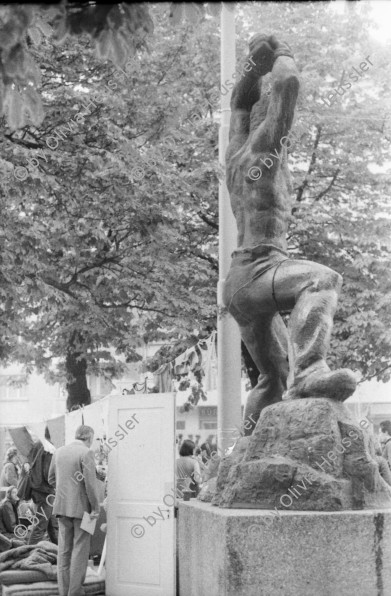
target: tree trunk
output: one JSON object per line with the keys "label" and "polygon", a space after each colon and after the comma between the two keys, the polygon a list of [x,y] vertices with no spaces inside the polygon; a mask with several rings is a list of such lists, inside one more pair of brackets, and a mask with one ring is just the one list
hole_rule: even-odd
{"label": "tree trunk", "polygon": [[256,365],[253,360],[245,345],[242,340],[241,345],[241,351],[243,360],[246,367],[247,371],[251,384],[252,388],[255,387],[258,381],[259,372]]}
{"label": "tree trunk", "polygon": [[87,363],[84,358],[80,358],[81,354],[82,353],[75,348],[76,339],[79,346],[83,340],[77,332],[74,332],[70,340],[65,362],[68,381],[66,387],[68,393],[66,405],[68,412],[78,408],[79,406],[88,405],[91,403],[91,395],[87,385],[86,373],[87,369]]}

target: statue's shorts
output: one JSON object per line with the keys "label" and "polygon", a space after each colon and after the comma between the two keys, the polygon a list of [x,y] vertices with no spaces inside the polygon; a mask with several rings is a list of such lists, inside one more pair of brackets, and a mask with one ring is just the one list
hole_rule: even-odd
{"label": "statue's shorts", "polygon": [[[277,269],[282,262],[289,260],[288,253],[274,246],[265,244],[252,248],[239,249],[233,252],[231,266],[224,285],[223,300],[225,306],[235,319],[239,325],[245,325],[253,321],[252,312],[259,307],[259,299],[257,295],[257,286],[259,287],[259,278],[265,273],[273,268]],[[274,293],[274,289],[271,282],[270,287],[270,294],[275,300]],[[278,310],[278,304],[275,309]]]}

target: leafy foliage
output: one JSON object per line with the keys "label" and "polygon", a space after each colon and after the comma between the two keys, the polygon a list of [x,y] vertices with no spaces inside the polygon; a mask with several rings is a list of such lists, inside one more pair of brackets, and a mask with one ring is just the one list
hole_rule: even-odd
{"label": "leafy foliage", "polygon": [[[121,374],[123,367],[114,350],[131,360],[140,358],[135,350],[146,341],[177,338],[211,330],[214,324],[214,291],[217,273],[216,248],[216,224],[205,223],[211,210],[215,214],[217,194],[214,160],[209,153],[217,138],[217,126],[184,124],[170,144],[164,143],[166,133],[178,119],[180,106],[184,114],[191,108],[194,85],[191,80],[184,82],[188,64],[184,50],[186,41],[198,38],[195,28],[189,25],[184,31],[175,31],[162,9],[157,8],[161,35],[152,42],[150,55],[142,54],[125,73],[101,63],[94,56],[88,39],[67,43],[60,49],[46,41],[34,53],[42,66],[43,94],[47,116],[40,127],[28,126],[19,131],[6,131],[0,148],[5,176],[2,181],[3,259],[2,269],[5,307],[3,321],[3,357],[17,358],[31,368],[33,363],[53,379],[52,363],[64,358],[75,329],[82,340],[73,349],[88,362],[90,371],[107,371],[111,361],[110,374]],[[161,33],[165,30],[170,33],[167,40]],[[141,170],[142,177],[134,175]]]}
{"label": "leafy foliage", "polygon": [[[91,2],[67,2],[55,6],[35,5],[7,5],[0,8],[0,117],[4,112],[9,127],[13,130],[21,128],[29,121],[36,126],[40,125],[44,117],[43,108],[40,95],[37,91],[41,84],[40,71],[30,51],[31,46],[40,46],[43,37],[51,37],[54,43],[63,44],[67,38],[83,35],[87,36],[95,50],[95,55],[101,59],[109,59],[117,66],[123,66],[128,59],[134,56],[140,47],[147,47],[146,39],[153,31],[153,22],[147,4],[135,3],[102,4]],[[204,15],[207,7],[212,14],[219,14],[221,4],[172,3],[170,11],[171,20],[176,25],[184,18],[197,23]],[[30,118],[26,120],[26,112]]]}
{"label": "leafy foliage", "polygon": [[40,95],[36,92],[41,83],[41,72],[33,58],[31,47],[40,46],[43,36],[51,36],[56,43],[63,43],[67,36],[85,34],[93,41],[98,57],[109,58],[117,65],[122,66],[128,57],[134,55],[140,43],[144,43],[145,36],[153,31],[153,24],[146,5],[140,4],[124,4],[104,5],[71,2],[47,8],[43,5],[7,5],[0,8],[0,97],[0,115],[5,112],[9,127],[13,130],[23,127],[28,121],[25,116],[27,111],[31,123],[38,126],[42,123],[44,115]]}
{"label": "leafy foliage", "polygon": [[[90,370],[111,376],[122,373],[124,359],[137,360],[136,348],[155,339],[174,344],[174,350],[167,348],[154,360],[154,367],[210,334],[216,324],[215,289],[217,280],[218,180],[216,113],[219,95],[219,33],[216,20],[194,7],[174,6],[147,6],[148,14],[141,18],[144,30],[155,32],[146,45],[141,43],[127,50],[130,62],[101,43],[105,28],[123,30],[132,20],[115,25],[108,12],[101,22],[66,18],[67,32],[75,37],[61,38],[55,13],[45,12],[42,21],[53,27],[53,35],[40,30],[35,11],[23,5],[15,18],[14,8],[0,9],[0,29],[9,31],[8,47],[1,46],[3,84],[5,58],[18,43],[40,70],[43,111],[35,97],[38,118],[30,116],[23,123],[14,114],[0,141],[1,265],[0,298],[2,306],[0,358],[21,360],[29,371],[34,364],[51,379],[65,378],[64,359],[76,334],[73,350]],[[327,4],[243,3],[237,4],[238,56],[245,57],[248,38],[257,31],[271,32],[291,43],[304,80],[296,127],[307,133],[292,147],[290,161],[296,197],[289,241],[292,254],[326,264],[343,274],[345,284],[337,313],[331,353],[333,366],[350,366],[368,376],[388,379],[391,339],[388,327],[390,304],[390,259],[388,186],[389,138],[383,104],[390,96],[387,50],[369,38],[370,16],[365,5],[351,8],[331,21],[333,7]],[[351,67],[373,55],[373,68],[329,108],[321,100]],[[8,87],[23,99],[22,86],[35,92],[38,78],[26,84],[18,69],[8,68]],[[38,32],[25,41],[23,35],[36,27]],[[54,36],[63,41],[61,48],[53,42]]]}

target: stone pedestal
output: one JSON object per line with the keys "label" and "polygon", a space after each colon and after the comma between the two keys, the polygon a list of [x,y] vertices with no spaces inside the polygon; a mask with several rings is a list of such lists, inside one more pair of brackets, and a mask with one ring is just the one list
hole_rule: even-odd
{"label": "stone pedestal", "polygon": [[300,511],[220,509],[209,504],[193,500],[179,504],[178,529],[179,573],[180,596],[387,596],[391,594],[391,510],[340,511],[324,512]]}
{"label": "stone pedestal", "polygon": [[213,503],[222,507],[271,509],[275,507],[302,510],[322,511],[387,508],[391,506],[391,487],[381,478],[377,463],[368,449],[369,438],[355,422],[344,405],[334,400],[322,398],[308,398],[277,403],[263,410],[252,435],[238,441],[231,455],[223,458],[220,466]]}

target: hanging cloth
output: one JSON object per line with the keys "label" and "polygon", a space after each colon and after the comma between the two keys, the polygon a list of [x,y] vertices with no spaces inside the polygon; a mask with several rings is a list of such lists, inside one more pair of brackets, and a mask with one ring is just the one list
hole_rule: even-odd
{"label": "hanging cloth", "polygon": [[102,423],[102,427],[104,430],[104,436],[108,437],[108,425],[109,411],[109,407],[110,403],[109,398],[103,398],[97,402],[100,406],[100,414]]}
{"label": "hanging cloth", "polygon": [[197,367],[199,364],[199,354],[196,348],[196,346],[192,346],[194,347],[188,349],[187,352],[187,360],[189,368],[189,371],[194,371]]}
{"label": "hanging cloth", "polygon": [[49,431],[51,443],[57,448],[65,445],[65,415],[63,415],[58,417],[51,419],[47,421],[47,427]]}
{"label": "hanging cloth", "polygon": [[173,366],[169,363],[160,367],[158,377],[158,383],[159,393],[169,393],[173,391],[172,367]]}
{"label": "hanging cloth", "polygon": [[194,347],[189,348],[182,354],[175,359],[174,364],[174,375],[182,375],[187,374],[195,369],[199,363],[199,356],[195,345]]}
{"label": "hanging cloth", "polygon": [[158,392],[161,392],[161,384],[162,386],[161,378],[161,374],[164,372],[166,365],[161,365],[153,374],[153,381],[155,386],[158,390]]}
{"label": "hanging cloth", "polygon": [[203,358],[203,362],[205,378],[205,387],[206,391],[209,391],[217,389],[217,367],[216,338],[216,331],[214,331],[211,336],[207,342],[206,354]]}
{"label": "hanging cloth", "polygon": [[75,433],[77,429],[82,423],[81,408],[73,410],[65,415],[65,444],[72,443],[75,439]]}
{"label": "hanging cloth", "polygon": [[186,351],[178,356],[174,361],[174,374],[177,375],[182,375],[187,373],[188,371],[187,356],[187,349]]}
{"label": "hanging cloth", "polygon": [[27,428],[23,426],[24,427],[12,428],[8,428],[8,431],[11,437],[14,444],[20,453],[25,457],[27,457],[31,450],[34,444],[33,438],[31,436]]}
{"label": "hanging cloth", "polygon": [[42,441],[42,440],[46,438],[45,433],[46,423],[42,421],[43,422],[30,423],[26,426],[30,432],[30,434],[36,435],[37,438]]}

